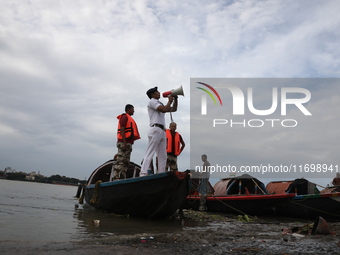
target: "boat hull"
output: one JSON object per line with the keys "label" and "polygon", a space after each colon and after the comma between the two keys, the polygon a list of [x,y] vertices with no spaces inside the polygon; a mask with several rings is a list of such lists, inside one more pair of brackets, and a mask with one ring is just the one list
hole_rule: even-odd
{"label": "boat hull", "polygon": [[[287,202],[293,198],[295,194],[281,194],[279,195],[237,195],[215,196],[207,196],[205,206],[207,211],[214,212],[220,212],[234,214],[260,215],[276,215],[280,204]],[[200,196],[188,196],[183,206],[185,209],[189,209],[198,210],[200,205]]]}
{"label": "boat hull", "polygon": [[158,174],[142,177],[92,184],[85,187],[84,191],[85,201],[91,206],[97,209],[103,210],[117,214],[149,218],[163,218],[173,215],[176,210],[180,208],[182,204],[189,192],[190,180],[190,176],[185,173],[166,172]]}
{"label": "boat hull", "polygon": [[299,195],[295,196],[292,200],[280,205],[278,209],[279,214],[285,216],[301,218],[312,220],[314,220],[321,216],[322,217],[327,220],[336,219],[340,219],[340,193],[332,193],[328,194],[319,194]]}

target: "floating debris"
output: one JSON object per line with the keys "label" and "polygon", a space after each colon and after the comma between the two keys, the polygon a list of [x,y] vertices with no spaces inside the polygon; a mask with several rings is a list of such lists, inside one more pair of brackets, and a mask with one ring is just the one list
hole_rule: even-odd
{"label": "floating debris", "polygon": [[99,227],[100,223],[100,220],[96,219],[94,219],[93,222],[96,227]]}
{"label": "floating debris", "polygon": [[192,210],[188,210],[184,209],[183,212],[184,218],[189,219],[191,219],[197,221],[230,221],[231,219],[225,216],[221,215],[214,214],[206,212],[196,211]]}
{"label": "floating debris", "polygon": [[238,220],[244,222],[251,222],[256,221],[259,219],[256,217],[252,217],[245,214],[246,215],[238,215]]}

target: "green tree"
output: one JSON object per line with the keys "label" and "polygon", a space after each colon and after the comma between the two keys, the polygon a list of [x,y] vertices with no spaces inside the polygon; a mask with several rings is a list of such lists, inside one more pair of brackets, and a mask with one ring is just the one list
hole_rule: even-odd
{"label": "green tree", "polygon": [[20,173],[7,173],[6,176],[7,179],[12,180],[25,180],[26,176],[26,174]]}

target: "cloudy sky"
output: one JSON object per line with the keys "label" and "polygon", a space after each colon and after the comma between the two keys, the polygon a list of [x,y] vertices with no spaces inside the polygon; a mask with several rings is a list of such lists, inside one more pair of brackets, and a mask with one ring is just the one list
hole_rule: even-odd
{"label": "cloudy sky", "polygon": [[[340,39],[340,17],[338,13],[340,2],[336,0],[234,1],[90,1],[14,0],[1,2],[0,29],[0,170],[8,166],[20,171],[37,171],[46,176],[57,174],[83,179],[89,176],[93,169],[112,157],[116,152],[116,141],[117,115],[123,112],[125,104],[130,103],[135,106],[135,118],[143,138],[135,143],[131,160],[138,163],[142,160],[147,144],[148,117],[146,107],[148,99],[144,92],[155,85],[163,92],[183,85],[185,97],[180,97],[178,112],[172,115],[187,145],[179,160],[180,171],[190,168],[190,78],[231,77],[240,78],[263,77],[271,78],[320,77],[340,77],[340,50],[338,46]],[[166,121],[171,122],[168,115]]]}

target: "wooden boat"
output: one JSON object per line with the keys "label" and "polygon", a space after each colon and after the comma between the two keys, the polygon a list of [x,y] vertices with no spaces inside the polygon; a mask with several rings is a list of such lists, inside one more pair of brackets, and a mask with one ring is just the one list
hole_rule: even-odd
{"label": "wooden boat", "polygon": [[267,188],[268,192],[278,194],[297,194],[294,198],[278,206],[278,215],[293,217],[302,218],[313,220],[317,219],[319,217],[329,220],[336,219],[340,219],[340,192],[337,193],[338,187],[332,187],[325,189],[320,192],[317,185],[305,179],[296,179],[292,181],[281,181],[271,182],[267,184]]}
{"label": "wooden boat", "polygon": [[[205,210],[213,212],[220,212],[233,214],[262,215],[269,215],[276,214],[277,208],[279,204],[290,199],[296,195],[292,194],[285,194],[269,195],[263,183],[257,179],[249,175],[246,174],[235,178],[223,179],[215,184],[212,190],[212,192],[205,197]],[[183,207],[189,209],[198,210],[202,204],[201,197],[197,192],[192,190],[188,197],[187,197]],[[193,186],[196,190],[199,182],[199,178],[192,178]]]}
{"label": "wooden boat", "polygon": [[84,186],[83,193],[87,204],[95,208],[122,215],[129,215],[137,217],[154,218],[164,218],[173,215],[177,209],[179,209],[189,192],[190,180],[190,175],[185,172],[166,172],[143,177],[139,177],[140,168],[141,167],[131,162],[127,174],[127,179],[112,181],[113,174],[111,170],[115,161],[109,160],[94,170],[90,177],[86,186]]}

